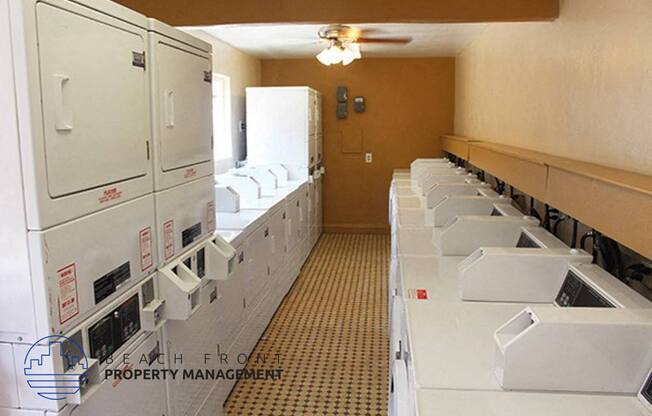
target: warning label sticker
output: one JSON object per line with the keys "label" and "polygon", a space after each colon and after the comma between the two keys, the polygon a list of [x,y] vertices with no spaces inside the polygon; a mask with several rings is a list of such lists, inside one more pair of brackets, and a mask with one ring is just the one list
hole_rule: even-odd
{"label": "warning label sticker", "polygon": [[104,203],[117,199],[121,198],[122,194],[122,190],[121,192],[117,187],[113,187],[105,190],[102,193],[98,199],[99,204],[100,203]]}
{"label": "warning label sticker", "polygon": [[174,241],[174,229],[173,220],[167,220],[163,225],[163,230],[165,259],[167,260],[173,257],[175,252]]}
{"label": "warning label sticker", "polygon": [[148,269],[153,266],[152,249],[152,242],[151,227],[143,228],[139,233],[140,254],[141,262],[141,271],[144,271]]}
{"label": "warning label sticker", "polygon": [[215,231],[215,216],[214,201],[211,201],[207,203],[207,227],[209,232],[211,232]]}
{"label": "warning label sticker", "polygon": [[63,324],[79,314],[78,292],[77,288],[76,267],[75,262],[57,271],[59,295],[58,299],[59,313],[59,320],[60,324]]}
{"label": "warning label sticker", "polygon": [[407,294],[408,299],[425,300],[429,299],[428,298],[428,293],[426,289],[419,289],[412,288],[408,289]]}

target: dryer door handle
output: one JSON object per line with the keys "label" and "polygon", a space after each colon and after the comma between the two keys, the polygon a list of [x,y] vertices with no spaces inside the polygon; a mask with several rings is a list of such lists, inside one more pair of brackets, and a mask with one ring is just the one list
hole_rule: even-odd
{"label": "dryer door handle", "polygon": [[65,74],[53,74],[54,84],[53,88],[54,92],[55,120],[55,127],[57,131],[71,131],[73,127],[72,122],[72,115],[69,100],[69,91],[70,77]]}

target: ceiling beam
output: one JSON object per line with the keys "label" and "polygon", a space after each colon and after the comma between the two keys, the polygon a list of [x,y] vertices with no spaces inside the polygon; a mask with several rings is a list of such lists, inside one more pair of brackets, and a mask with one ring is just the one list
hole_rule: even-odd
{"label": "ceiling beam", "polygon": [[475,22],[544,21],[555,20],[559,14],[559,0],[363,0],[194,0],[190,1],[170,0],[117,0],[117,2],[142,13],[176,26],[203,26],[223,24],[268,23],[393,23],[416,22],[432,23]]}

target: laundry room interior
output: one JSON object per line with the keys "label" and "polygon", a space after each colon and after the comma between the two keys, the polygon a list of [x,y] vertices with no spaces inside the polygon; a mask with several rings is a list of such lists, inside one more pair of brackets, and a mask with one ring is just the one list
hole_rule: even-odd
{"label": "laundry room interior", "polygon": [[0,416],[480,416],[652,416],[652,3],[648,0],[367,0],[318,2],[311,0],[0,0],[0,300]]}

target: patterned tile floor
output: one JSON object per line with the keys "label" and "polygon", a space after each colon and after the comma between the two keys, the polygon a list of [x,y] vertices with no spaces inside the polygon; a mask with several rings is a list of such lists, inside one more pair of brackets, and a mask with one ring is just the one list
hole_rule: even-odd
{"label": "patterned tile floor", "polygon": [[[345,234],[324,234],[306,263],[293,287],[283,302],[256,348],[254,354],[280,355],[283,373],[281,380],[243,380],[237,384],[225,406],[226,415],[268,416],[283,415],[324,415],[383,416],[387,414],[388,369],[387,309],[386,304],[389,255],[389,237],[385,235]],[[269,362],[259,366],[270,368]],[[248,368],[256,368],[256,364],[250,364]]]}

